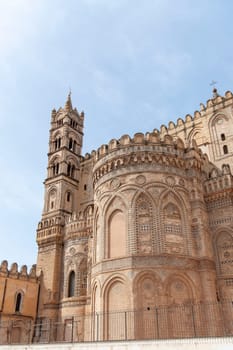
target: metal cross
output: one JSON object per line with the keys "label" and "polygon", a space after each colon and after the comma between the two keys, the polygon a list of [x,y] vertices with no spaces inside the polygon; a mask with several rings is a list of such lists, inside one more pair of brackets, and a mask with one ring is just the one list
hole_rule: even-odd
{"label": "metal cross", "polygon": [[209,85],[214,87],[215,89],[215,84],[217,84],[217,81],[212,80],[212,81]]}

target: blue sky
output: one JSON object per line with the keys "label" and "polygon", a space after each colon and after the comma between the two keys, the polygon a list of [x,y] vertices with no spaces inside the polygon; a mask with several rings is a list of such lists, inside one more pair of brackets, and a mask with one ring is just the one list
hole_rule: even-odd
{"label": "blue sky", "polygon": [[51,110],[64,105],[68,92],[71,87],[73,105],[80,111],[85,110],[85,132],[83,153],[89,152],[113,138],[118,138],[122,135],[150,131],[159,126],[198,110],[200,102],[204,102],[212,96],[210,82],[216,79],[219,93],[223,94],[228,90],[233,90],[233,51],[232,47],[233,27],[232,21],[233,1],[195,0],[61,0],[0,0],[0,120],[1,124],[0,143],[0,161],[1,165],[0,180],[0,260],[7,259],[10,264],[15,261],[20,265],[25,264],[31,265],[36,262],[37,247],[35,241],[37,224],[41,217],[43,202],[43,182],[46,176],[48,140]]}

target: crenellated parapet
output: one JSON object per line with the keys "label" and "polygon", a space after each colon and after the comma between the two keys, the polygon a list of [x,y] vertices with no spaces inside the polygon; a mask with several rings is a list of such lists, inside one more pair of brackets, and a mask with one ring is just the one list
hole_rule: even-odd
{"label": "crenellated parapet", "polygon": [[88,237],[92,236],[93,226],[93,208],[94,207],[90,206],[84,211],[80,211],[79,213],[74,213],[70,216],[66,218],[65,240],[72,238],[81,238]]}
{"label": "crenellated parapet", "polygon": [[233,186],[233,177],[230,168],[228,164],[222,166],[222,169],[214,168],[212,170],[209,174],[209,178],[204,182],[204,185],[205,195],[210,197],[213,195],[218,197],[219,195],[224,193],[224,195],[228,192],[232,190]]}
{"label": "crenellated parapet", "polygon": [[[195,111],[193,115],[193,116],[189,114],[186,115],[184,121],[182,118],[178,118],[176,122],[170,121],[167,126],[163,125],[162,124],[160,128],[160,132],[163,136],[164,135],[173,131],[175,131],[179,132],[179,130],[184,128],[185,127],[194,127],[205,115],[216,113],[226,107],[232,105],[233,101],[233,96],[232,92],[228,91],[227,91],[224,96],[220,96],[215,92],[213,96],[213,98],[208,100],[205,106],[202,102],[200,105],[200,111]],[[153,130],[157,132],[157,129]]]}
{"label": "crenellated parapet", "polygon": [[174,168],[182,169],[182,171],[193,169],[199,172],[208,172],[210,168],[208,158],[197,146],[194,140],[189,147],[185,147],[183,142],[181,139],[167,134],[163,136],[156,132],[151,133],[136,133],[132,139],[131,139],[129,135],[124,135],[118,140],[114,139],[110,141],[108,145],[102,145],[97,151],[93,151],[91,155],[94,160],[94,166],[93,170],[94,184],[105,175],[115,172],[120,169],[132,169],[132,167],[143,166],[141,170],[145,170],[145,167],[150,168],[155,172],[157,167],[161,170],[162,166],[164,171]]}
{"label": "crenellated parapet", "polygon": [[63,228],[65,224],[65,220],[63,216],[57,216],[50,219],[45,219],[39,222],[37,232],[37,241],[38,245],[52,242],[53,241],[61,241],[63,233]]}
{"label": "crenellated parapet", "polygon": [[231,206],[233,202],[233,177],[229,165],[222,165],[222,169],[215,168],[210,172],[209,177],[204,183],[204,187],[205,195],[204,195],[207,206],[210,209],[227,206]]}
{"label": "crenellated parapet", "polygon": [[35,264],[33,265],[32,266],[29,272],[28,273],[28,269],[27,265],[23,265],[19,271],[18,266],[18,264],[14,262],[11,266],[9,270],[8,266],[8,262],[7,260],[3,260],[1,263],[0,268],[0,276],[5,277],[22,280],[26,280],[30,281],[37,282],[38,279],[36,275],[36,266]]}

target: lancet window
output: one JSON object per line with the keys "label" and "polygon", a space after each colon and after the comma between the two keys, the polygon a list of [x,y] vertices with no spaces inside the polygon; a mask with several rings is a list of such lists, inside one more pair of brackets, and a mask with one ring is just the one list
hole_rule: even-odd
{"label": "lancet window", "polygon": [[18,292],[20,293],[17,293],[16,297],[15,312],[19,312],[21,311],[22,301],[22,293]]}
{"label": "lancet window", "polygon": [[69,275],[68,288],[68,297],[73,297],[75,294],[75,272],[73,271],[71,271]]}
{"label": "lancet window", "polygon": [[147,196],[143,194],[141,195],[140,195],[136,201],[136,225],[137,247],[137,252],[140,253],[147,254],[152,252],[152,237],[153,225],[152,206],[151,202]]}

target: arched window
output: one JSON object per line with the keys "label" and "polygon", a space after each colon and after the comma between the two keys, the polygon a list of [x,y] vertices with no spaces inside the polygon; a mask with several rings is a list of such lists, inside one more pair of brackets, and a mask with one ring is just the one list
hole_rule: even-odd
{"label": "arched window", "polygon": [[216,242],[216,251],[218,259],[218,266],[221,274],[230,274],[232,270],[233,266],[233,262],[231,258],[233,255],[233,239],[230,233],[226,232],[223,232],[218,235]]}
{"label": "arched window", "polygon": [[221,140],[224,141],[225,139],[225,134],[223,132],[221,135]]}
{"label": "arched window", "polygon": [[68,297],[73,297],[75,293],[75,272],[73,271],[71,271],[69,276],[68,289]]}
{"label": "arched window", "polygon": [[15,312],[20,312],[22,303],[22,294],[20,293],[18,293],[16,297]]}
{"label": "arched window", "polygon": [[68,163],[67,168],[67,175],[73,178],[74,178],[75,170],[75,166],[73,165],[70,164],[72,163]]}
{"label": "arched window", "polygon": [[87,282],[87,261],[85,260],[83,260],[79,266],[77,277],[77,296],[81,296],[86,294]]}
{"label": "arched window", "polygon": [[58,127],[63,125],[63,120],[61,119],[57,121],[57,125]]}
{"label": "arched window", "polygon": [[69,192],[68,191],[66,196],[67,202],[70,202],[71,193]]}
{"label": "arched window", "polygon": [[75,168],[75,167],[73,164],[71,167],[71,175],[69,175],[73,178],[74,178]]}
{"label": "arched window", "polygon": [[121,211],[119,210],[115,210],[117,211],[113,212],[109,219],[108,226],[109,231],[108,244],[108,257],[111,258],[115,258],[121,256],[125,256],[126,252],[126,221],[125,214]]}
{"label": "arched window", "polygon": [[71,172],[71,165],[72,164],[68,163],[67,168],[67,175],[70,176]]}
{"label": "arched window", "polygon": [[59,163],[55,163],[53,166],[53,175],[57,175],[59,172]]}
{"label": "arched window", "polygon": [[69,140],[69,150],[72,150],[73,148],[73,140],[71,137]]}
{"label": "arched window", "polygon": [[61,138],[59,137],[57,137],[55,141],[55,150],[59,149],[61,146]]}
{"label": "arched window", "polygon": [[169,202],[163,209],[164,231],[166,243],[166,250],[168,253],[183,254],[185,253],[185,247],[184,234],[183,229],[184,231],[184,225],[182,221],[181,211],[179,207],[175,204],[171,202]]}
{"label": "arched window", "polygon": [[137,247],[137,251],[138,253],[147,254],[152,252],[152,238],[153,224],[152,209],[152,205],[148,197],[143,194],[142,194],[137,198],[136,205],[136,227]]}
{"label": "arched window", "polygon": [[223,152],[224,154],[228,154],[228,149],[227,145],[224,145],[223,148]]}

